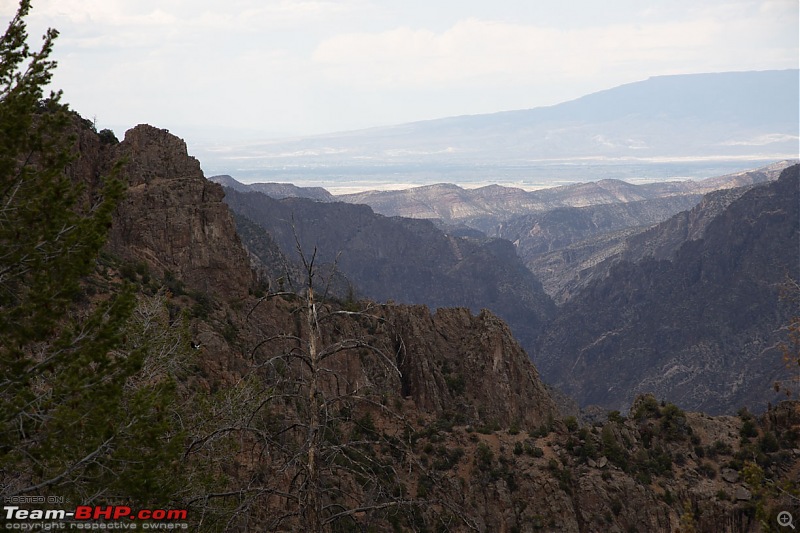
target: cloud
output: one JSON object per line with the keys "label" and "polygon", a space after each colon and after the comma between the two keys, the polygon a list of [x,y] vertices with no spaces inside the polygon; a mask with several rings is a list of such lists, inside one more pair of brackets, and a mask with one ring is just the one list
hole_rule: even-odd
{"label": "cloud", "polygon": [[402,27],[378,33],[354,33],[338,35],[322,42],[313,53],[312,60],[322,67],[330,77],[339,81],[349,80],[367,87],[413,87],[448,84],[479,76],[484,76],[507,71],[511,62],[518,62],[522,55],[545,55],[550,41],[547,29],[527,32],[522,28],[500,23],[470,19],[459,22],[441,34],[429,30]]}
{"label": "cloud", "polygon": [[[591,92],[655,75],[711,71],[797,67],[797,0],[634,0],[554,2],[459,0],[389,2],[374,0],[35,0],[28,22],[33,45],[48,26],[61,31],[53,56],[59,63],[53,83],[79,111],[116,122],[134,124],[145,119],[169,127],[177,123],[203,123],[292,132],[324,132],[459,114],[488,112],[553,104]],[[0,18],[12,17],[19,0],[0,0]]]}
{"label": "cloud", "polygon": [[321,0],[272,0],[261,2],[250,0],[230,0],[223,2],[216,0],[166,0],[162,1],[144,0],[133,2],[122,0],[40,0],[32,11],[32,16],[62,23],[93,24],[100,28],[157,28],[166,24],[178,30],[190,29],[247,31],[267,29],[286,24],[307,22],[316,19],[321,20],[334,14],[350,12],[362,5],[360,0],[325,1]]}
{"label": "cloud", "polygon": [[167,24],[175,24],[178,20],[176,14],[170,12],[168,7],[162,7],[156,4],[150,7],[146,1],[133,4],[118,0],[44,0],[35,4],[31,12],[31,18],[39,20],[46,20],[68,25],[77,24],[94,24],[102,27],[143,26],[159,26]]}
{"label": "cloud", "polygon": [[[754,22],[743,19],[720,20],[716,12],[708,11],[691,19],[610,25],[576,28],[556,28],[471,18],[459,21],[443,32],[403,27],[377,33],[350,33],[335,36],[322,42],[314,51],[313,60],[322,68],[329,80],[366,89],[440,87],[473,82],[489,86],[511,83],[528,84],[557,79],[563,81],[629,75],[641,80],[643,71],[658,74],[724,69],[755,53],[747,47],[747,32],[760,31]],[[762,57],[751,59],[754,68],[771,68],[786,57]]]}

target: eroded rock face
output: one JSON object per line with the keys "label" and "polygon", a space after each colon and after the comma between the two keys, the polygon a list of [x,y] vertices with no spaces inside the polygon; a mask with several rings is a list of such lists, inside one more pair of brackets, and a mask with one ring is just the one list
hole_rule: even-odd
{"label": "eroded rock face", "polygon": [[[675,531],[688,519],[697,531],[755,531],[758,526],[748,509],[760,495],[736,481],[735,485],[717,473],[717,465],[728,465],[742,449],[739,418],[685,414],[677,417],[682,423],[664,426],[665,410],[649,419],[600,422],[591,427],[570,430],[566,424],[550,420],[557,412],[537,373],[502,321],[486,311],[476,315],[465,309],[442,309],[432,314],[426,306],[370,305],[362,317],[340,312],[331,319],[321,341],[328,346],[343,338],[363,339],[388,354],[402,353],[397,362],[402,372],[379,375],[371,384],[411,423],[418,442],[411,452],[416,460],[434,462],[441,455],[460,448],[458,459],[438,470],[437,476],[452,479],[454,508],[478,531]],[[147,262],[152,270],[171,271],[189,286],[219,295],[207,318],[193,316],[189,329],[203,347],[194,354],[199,371],[188,377],[189,387],[214,390],[238,381],[254,363],[283,348],[264,340],[285,333],[292,339],[305,339],[302,298],[271,298],[259,304],[245,293],[252,275],[217,186],[205,182],[197,163],[185,153],[185,144],[161,130],[139,125],[107,156],[94,151],[74,169],[92,177],[116,156],[129,155],[123,177],[132,185],[112,227],[111,248],[122,257]],[[787,450],[797,447],[798,408],[788,403],[770,411],[760,423],[780,437]],[[357,380],[369,360],[353,353],[335,365],[336,376],[349,383]],[[219,458],[234,490],[250,486],[243,470],[234,468],[237,460],[246,458],[246,452]],[[796,480],[797,460],[789,464],[783,450],[771,453],[779,475]],[[431,431],[447,413],[462,413],[466,421]],[[197,303],[191,295],[170,296],[172,307],[188,309]],[[720,450],[708,474],[710,460],[693,456],[699,446]],[[670,464],[653,473],[655,457],[670,458]],[[254,451],[259,463],[272,460],[266,449]],[[454,516],[451,531],[468,530]],[[500,428],[474,432],[473,423]],[[254,522],[238,531],[252,531],[262,525]],[[408,464],[400,460],[393,464],[400,473]],[[381,411],[375,410],[376,426],[382,427]],[[232,305],[232,296],[243,295],[245,301]],[[541,425],[549,426],[545,431],[529,431]],[[375,526],[391,529],[387,521]]]}
{"label": "eroded rock face", "polygon": [[245,296],[254,281],[248,258],[237,237],[231,215],[223,201],[222,188],[204,178],[199,162],[188,154],[185,142],[164,130],[141,124],[127,132],[125,138],[113,151],[111,158],[124,161],[121,176],[130,186],[118,210],[110,234],[109,249],[126,259],[146,262],[159,276],[169,272],[192,288],[236,299]]}
{"label": "eroded rock face", "polygon": [[[476,239],[455,237],[442,231],[429,221],[385,217],[374,213],[369,206],[315,202],[307,199],[289,198],[279,201],[258,193],[243,193],[227,188],[225,201],[238,216],[248,218],[266,231],[287,258],[295,259],[298,242],[307,255],[316,250],[316,265],[336,265],[336,270],[349,280],[357,294],[373,300],[427,305],[432,308],[447,307],[467,307],[478,313],[483,308],[489,309],[508,323],[523,346],[530,347],[542,327],[555,313],[555,306],[533,274],[527,270],[510,242],[500,239]],[[264,245],[264,239],[247,238],[246,243],[253,252]],[[239,229],[249,233],[241,224]]]}
{"label": "eroded rock face", "polygon": [[779,180],[751,189],[718,212],[704,227],[702,239],[685,241],[668,260],[649,259],[634,263],[623,261],[616,265],[606,278],[594,280],[579,296],[569,301],[542,337],[534,360],[545,378],[576,397],[581,404],[596,404],[623,410],[635,394],[651,391],[686,408],[715,413],[733,413],[743,405],[757,411],[777,398],[771,386],[786,373],[778,347],[782,339],[781,328],[790,321],[791,309],[780,293],[788,278],[798,279],[797,243],[798,239],[798,165],[785,170]]}
{"label": "eroded rock face", "polygon": [[[122,258],[145,262],[157,276],[170,272],[189,288],[214,294],[228,301],[245,298],[253,280],[249,259],[239,241],[220,186],[205,180],[198,161],[188,155],[185,143],[165,130],[141,124],[127,132],[124,140],[100,158],[94,144],[84,158],[92,166],[110,168],[113,161],[124,160],[120,176],[129,185],[125,198],[118,209],[111,230],[109,248]],[[557,409],[534,368],[505,323],[486,310],[474,316],[469,309],[441,309],[434,314],[425,306],[381,305],[379,312],[389,326],[386,338],[376,337],[374,343],[385,346],[387,354],[398,350],[392,343],[402,338],[403,358],[399,362],[402,379],[384,384],[413,401],[422,412],[443,414],[460,411],[469,423],[534,428],[557,416]],[[275,306],[268,312],[263,307],[245,323],[233,318],[244,344],[257,344],[263,329],[288,331],[294,326],[292,315]],[[209,363],[219,375],[230,375],[236,364],[230,346],[201,323],[193,325],[194,332],[214,357]],[[363,335],[356,324],[344,322],[338,328],[356,337]],[[361,371],[346,365],[339,370],[344,374]]]}
{"label": "eroded rock face", "polygon": [[199,161],[193,157],[189,156],[186,144],[183,140],[169,133],[169,130],[156,128],[145,124],[141,124],[127,131],[124,140],[116,148],[115,154],[117,158],[125,158],[124,175],[131,187],[160,180],[193,180],[204,179]]}
{"label": "eroded rock face", "polygon": [[386,309],[388,319],[405,341],[405,355],[400,365],[403,376],[403,394],[412,398],[420,409],[426,412],[456,412],[479,423],[495,424],[501,427],[516,425],[522,428],[535,428],[558,415],[555,405],[525,353],[514,339],[507,325],[487,310],[473,316],[466,308],[440,309],[432,315],[426,306],[393,306]]}

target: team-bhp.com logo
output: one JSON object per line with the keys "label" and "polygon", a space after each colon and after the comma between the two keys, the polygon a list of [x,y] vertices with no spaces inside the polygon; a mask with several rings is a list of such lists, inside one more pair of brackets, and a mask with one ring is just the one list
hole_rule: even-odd
{"label": "team-bhp.com logo", "polygon": [[187,519],[188,511],[184,509],[145,509],[135,510],[127,506],[77,506],[74,510],[58,509],[24,509],[18,506],[7,505],[2,508],[5,521],[5,529],[24,530],[96,529],[188,529]]}

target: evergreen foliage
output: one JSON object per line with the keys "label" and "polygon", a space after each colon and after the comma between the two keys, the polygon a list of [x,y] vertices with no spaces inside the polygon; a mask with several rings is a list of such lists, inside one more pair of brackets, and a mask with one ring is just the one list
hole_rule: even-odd
{"label": "evergreen foliage", "polygon": [[[69,496],[74,502],[107,501],[164,502],[175,490],[175,475],[163,466],[178,453],[179,435],[170,432],[167,405],[174,390],[172,378],[163,374],[141,378],[153,348],[147,343],[133,346],[132,313],[140,307],[130,286],[119,286],[109,295],[91,299],[83,287],[88,277],[95,276],[98,256],[107,236],[113,212],[124,191],[123,184],[112,176],[94,193],[72,180],[65,170],[72,160],[73,131],[82,124],[60,99],[60,92],[43,96],[56,64],[50,57],[57,31],[49,29],[38,52],[28,46],[25,20],[31,1],[23,0],[0,41],[0,497],[25,494]],[[165,322],[152,319],[146,328],[166,328]]]}

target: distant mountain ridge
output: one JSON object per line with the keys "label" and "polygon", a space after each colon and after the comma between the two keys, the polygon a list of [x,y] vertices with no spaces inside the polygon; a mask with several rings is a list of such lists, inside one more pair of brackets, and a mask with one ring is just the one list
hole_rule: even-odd
{"label": "distant mountain ridge", "polygon": [[[605,275],[606,269],[625,254],[629,258],[635,256],[626,239],[682,211],[692,209],[707,193],[745,187],[773,180],[793,161],[782,161],[757,169],[698,180],[671,181],[637,185],[614,179],[567,185],[534,191],[496,185],[468,189],[452,184],[442,184],[392,191],[374,191],[336,196],[289,184],[257,183],[245,185],[226,175],[211,179],[241,191],[260,191],[275,198],[302,196],[321,201],[332,199],[368,205],[376,212],[384,215],[435,219],[448,234],[496,237],[512,241],[525,264],[541,281],[546,291],[560,305],[597,276]],[[603,269],[594,267],[604,262]]]}
{"label": "distant mountain ridge", "polygon": [[439,218],[447,222],[466,221],[488,217],[499,218],[543,212],[562,207],[576,207],[637,201],[659,198],[689,195],[701,195],[714,190],[743,186],[773,179],[792,162],[787,161],[774,164],[758,171],[747,171],[700,180],[670,181],[636,185],[618,179],[607,179],[567,185],[533,191],[494,185],[472,189],[466,189],[453,184],[440,184],[393,191],[371,191],[336,196],[341,201],[370,205],[376,212],[389,216],[404,216],[412,218]]}
{"label": "distant mountain ridge", "polygon": [[261,183],[245,184],[238,181],[228,175],[219,175],[206,178],[210,181],[235,190],[241,192],[258,192],[263,193],[273,198],[279,199],[292,197],[305,198],[320,201],[334,201],[335,197],[322,187],[301,187],[288,183]]}
{"label": "distant mountain ridge", "polygon": [[[782,170],[796,161],[791,160],[778,162],[756,170],[743,171],[699,180],[679,180],[635,185],[619,179],[607,179],[559,186],[532,191],[494,184],[476,188],[465,188],[452,183],[442,183],[411,188],[383,191],[374,190],[355,193],[334,195],[320,187],[301,187],[288,183],[271,183],[257,182],[245,184],[228,175],[212,176],[209,180],[241,192],[260,192],[277,199],[292,197],[307,198],[319,201],[335,201],[368,205],[378,214],[411,218],[440,219],[445,222],[478,221],[484,218],[499,219],[544,212],[561,207],[579,207],[646,200],[656,198],[690,195],[698,197],[714,190],[738,187],[776,179]],[[475,229],[485,229],[485,223],[479,223]]]}
{"label": "distant mountain ridge", "polygon": [[485,175],[495,166],[517,165],[523,168],[563,161],[595,162],[624,161],[659,162],[686,159],[706,160],[710,157],[733,160],[767,161],[796,157],[800,125],[800,77],[797,69],[776,71],[734,72],[662,76],[605,90],[553,106],[480,115],[459,116],[313,137],[259,142],[226,151],[226,164],[233,162],[239,168],[255,171],[261,169],[280,174],[296,169],[306,177],[338,167],[346,168],[348,176],[369,168],[374,173],[435,174],[440,168],[485,164]]}

